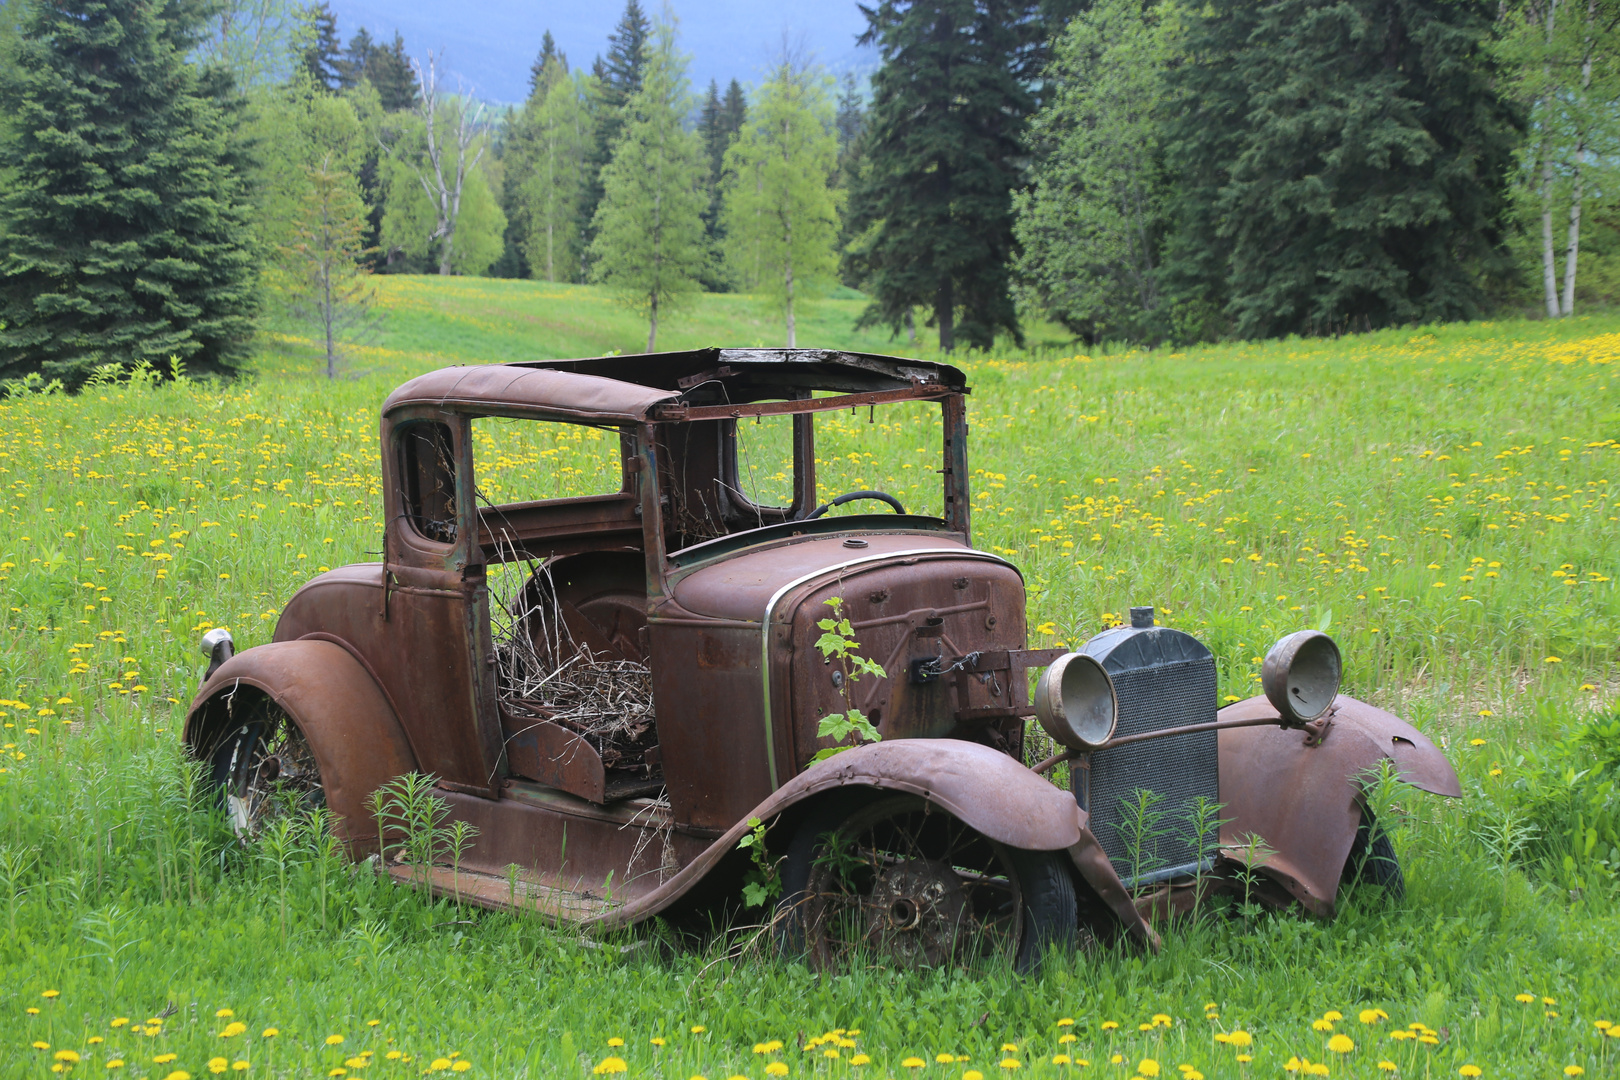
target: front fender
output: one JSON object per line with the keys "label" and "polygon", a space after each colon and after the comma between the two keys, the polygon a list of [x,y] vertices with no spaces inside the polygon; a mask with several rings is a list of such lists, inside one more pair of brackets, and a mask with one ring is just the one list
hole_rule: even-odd
{"label": "front fender", "polygon": [[627,925],[659,913],[704,879],[749,830],[748,818],[792,826],[816,797],[838,788],[861,787],[916,794],[954,815],[980,834],[1008,846],[1027,850],[1067,852],[1079,873],[1116,915],[1126,932],[1155,947],[1158,938],[1142,919],[1087,824],[1087,817],[1071,796],[1004,753],[976,743],[947,739],[898,739],[851,748],[801,772],[754,809],[665,884],[641,900],[601,918],[603,925]]}
{"label": "front fender", "polygon": [[207,760],[230,728],[244,701],[266,696],[280,706],[307,740],[316,758],[328,807],[335,813],[334,832],[356,849],[375,845],[376,823],[364,805],[371,793],[392,779],[418,768],[409,743],[389,701],[366,668],[342,646],[322,639],[270,643],[243,651],[224,663],[199,690],[188,714],[182,739],[193,756]]}
{"label": "front fender", "polygon": [[[1320,745],[1310,746],[1305,731],[1266,726],[1225,729],[1219,732],[1219,787],[1227,818],[1221,829],[1221,847],[1225,856],[1244,862],[1256,836],[1264,845],[1263,857],[1254,860],[1315,915],[1332,915],[1340,878],[1361,820],[1361,778],[1388,758],[1402,781],[1438,795],[1461,796],[1457,775],[1441,750],[1411,725],[1388,712],[1341,694],[1329,709],[1332,723]],[[1263,697],[1255,697],[1221,709],[1220,720],[1278,718],[1277,710]]]}

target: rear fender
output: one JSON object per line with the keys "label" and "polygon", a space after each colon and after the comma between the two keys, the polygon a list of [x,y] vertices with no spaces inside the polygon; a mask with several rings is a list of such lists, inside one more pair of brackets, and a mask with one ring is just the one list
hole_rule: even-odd
{"label": "rear fender", "polygon": [[355,851],[375,849],[376,823],[364,804],[372,792],[393,779],[418,767],[394,710],[367,669],[341,645],[321,639],[270,643],[243,651],[224,663],[201,687],[190,708],[184,730],[184,744],[194,757],[208,761],[246,705],[267,697],[283,709],[308,742],[319,767],[327,804],[335,815],[334,832]]}
{"label": "rear fender", "polygon": [[[1263,726],[1226,729],[1219,732],[1219,786],[1227,820],[1221,828],[1222,853],[1243,864],[1254,850],[1256,864],[1314,914],[1332,916],[1342,871],[1361,819],[1363,778],[1388,758],[1402,781],[1427,792],[1454,797],[1462,795],[1457,776],[1442,751],[1411,725],[1389,713],[1351,697],[1339,695],[1327,714],[1332,723],[1320,745],[1311,746],[1306,731]],[[1277,718],[1278,712],[1264,697],[1254,697],[1220,710],[1220,720]]]}
{"label": "rear fender", "polygon": [[1079,874],[1105,902],[1127,932],[1156,947],[1158,939],[1142,919],[1086,823],[1086,817],[1071,794],[1060,789],[1004,753],[979,744],[949,739],[900,739],[854,747],[805,770],[781,787],[655,892],[601,919],[604,925],[626,925],[654,915],[672,905],[707,876],[749,830],[749,818],[767,823],[782,839],[782,845],[819,800],[841,790],[863,788],[919,795],[990,839],[1017,849],[1067,852]]}

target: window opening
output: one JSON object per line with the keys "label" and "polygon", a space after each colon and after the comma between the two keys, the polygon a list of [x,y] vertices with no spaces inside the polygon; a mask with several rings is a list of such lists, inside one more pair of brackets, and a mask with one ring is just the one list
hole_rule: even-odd
{"label": "window opening", "polygon": [[440,543],[453,544],[457,538],[455,486],[456,479],[452,434],[447,424],[434,422],[416,422],[408,425],[399,433],[400,463],[403,515],[415,531],[423,537]]}

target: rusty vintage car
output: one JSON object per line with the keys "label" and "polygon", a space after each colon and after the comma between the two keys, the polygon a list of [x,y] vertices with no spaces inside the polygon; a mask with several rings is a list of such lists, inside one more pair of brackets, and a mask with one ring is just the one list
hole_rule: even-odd
{"label": "rusty vintage car", "polygon": [[[1404,782],[1444,796],[1461,794],[1444,754],[1407,722],[1339,693],[1340,656],[1331,639],[1310,630],[1283,638],[1265,661],[1263,695],[1217,710],[1217,669],[1209,649],[1144,608],[1074,651],[1028,648],[1024,579],[1012,562],[972,546],[966,377],[953,366],[883,356],[801,349],[712,350],[447,368],[405,382],[383,404],[380,429],[386,522],[382,560],[322,572],[293,595],[267,643],[235,653],[226,632],[204,641],[212,659],[183,735],[245,833],[283,804],[325,805],[355,856],[378,850],[373,793],[406,774],[430,774],[451,818],[477,828],[453,864],[407,867],[383,856],[390,873],[492,908],[530,907],[558,921],[601,927],[720,914],[738,906],[746,874],[777,875],[776,941],[822,960],[866,948],[911,965],[996,954],[1027,967],[1047,948],[1122,936],[1155,945],[1154,919],[1201,889],[1243,886],[1255,896],[1330,916],[1342,882],[1360,875],[1399,888],[1394,852],[1369,822],[1364,777],[1386,760]],[[937,472],[922,458],[932,513],[908,513],[895,494],[863,489],[821,498],[816,426],[897,407],[938,447]],[[566,455],[504,452],[496,443],[535,424],[588,440],[604,459],[600,494],[553,498]],[[885,672],[856,681],[848,663],[817,648],[832,600],[861,651]],[[882,738],[846,735],[841,753],[823,721],[858,708]],[[1172,823],[1201,806],[1202,825],[1137,830],[1145,790]],[[774,496],[757,484],[764,432],[775,432]],[[1029,762],[1040,729],[1060,752]]]}

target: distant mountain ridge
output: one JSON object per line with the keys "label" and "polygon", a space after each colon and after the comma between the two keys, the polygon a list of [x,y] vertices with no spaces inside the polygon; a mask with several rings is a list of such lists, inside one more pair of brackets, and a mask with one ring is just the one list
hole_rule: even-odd
{"label": "distant mountain ridge", "polygon": [[[538,52],[542,34],[549,29],[572,67],[588,67],[595,56],[605,50],[607,37],[623,11],[622,0],[597,0],[587,3],[558,3],[529,0],[480,0],[458,4],[430,3],[425,0],[330,0],[345,43],[362,25],[377,39],[391,40],[396,29],[403,34],[409,54],[420,57],[444,50],[450,70],[480,96],[492,102],[519,103],[527,96],[530,65]],[[688,0],[673,5],[680,26],[680,46],[691,58],[689,72],[694,90],[700,93],[712,77],[723,87],[733,77],[746,84],[761,80],[765,67],[780,49],[784,31],[836,75],[850,70],[862,75],[877,66],[876,50],[854,44],[866,24],[854,0],[813,3],[809,0]],[[644,11],[655,17],[661,8],[657,0],[643,0]]]}

